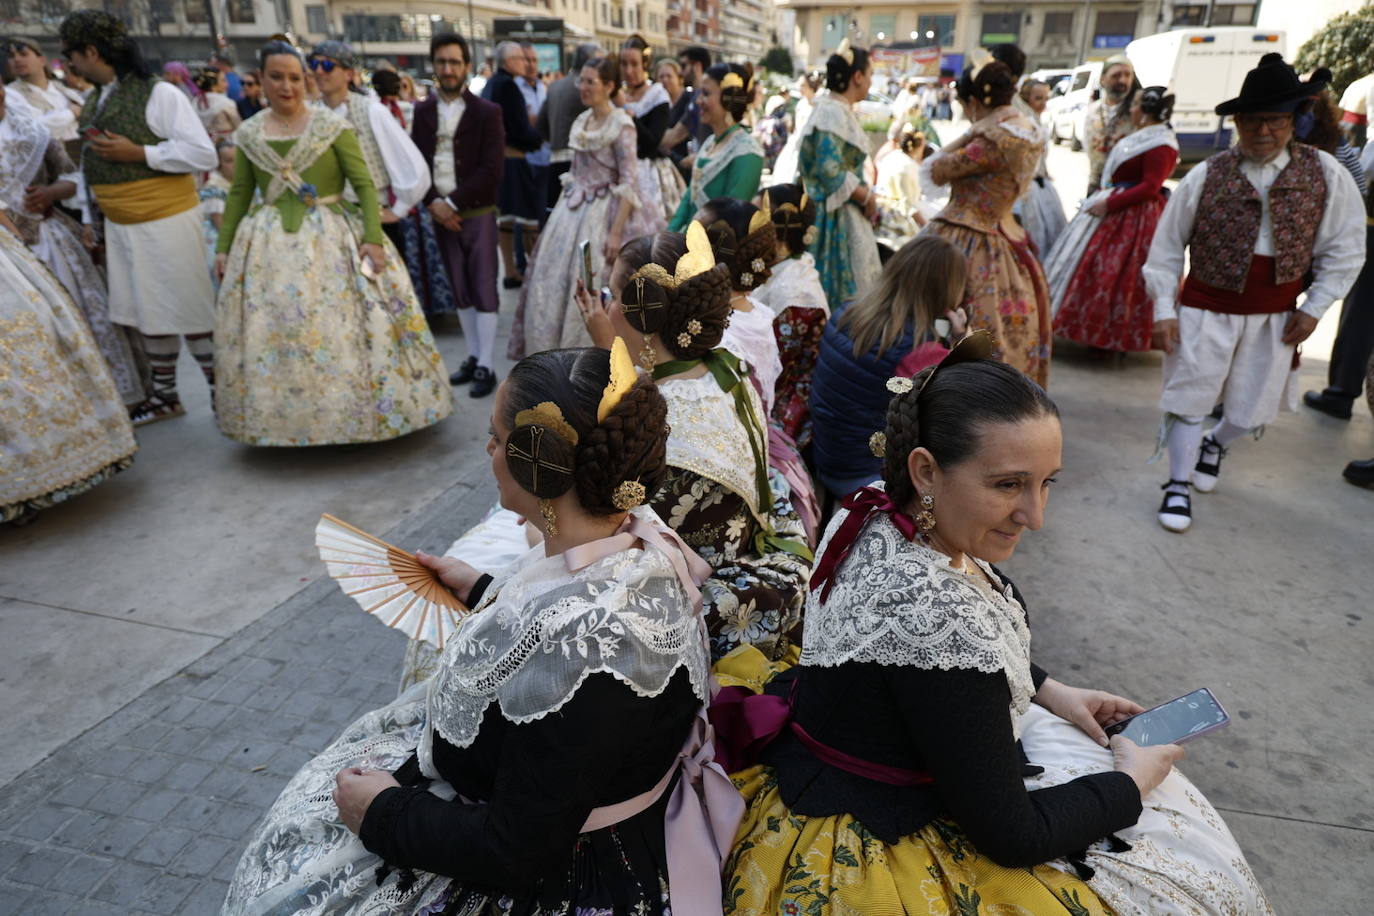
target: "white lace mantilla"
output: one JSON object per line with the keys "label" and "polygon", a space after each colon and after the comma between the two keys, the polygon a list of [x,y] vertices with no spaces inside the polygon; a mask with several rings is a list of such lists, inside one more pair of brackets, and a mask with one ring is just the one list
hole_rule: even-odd
{"label": "white lace mantilla", "polygon": [[[562,708],[591,674],[609,673],[646,698],[661,694],[678,668],[686,667],[698,698],[708,698],[709,661],[702,622],[668,558],[656,548],[642,546],[618,551],[570,574],[565,556],[544,557],[542,544],[531,550],[487,590],[487,597],[449,642],[428,693],[428,725],[419,747],[422,770],[433,777],[433,731],[458,747],[470,746],[491,703],[498,703],[503,718],[518,724],[537,720]],[[652,524],[661,525],[648,507],[639,507],[634,513]]]}
{"label": "white lace mantilla", "polygon": [[817,95],[813,112],[800,131],[800,139],[804,140],[806,136],[815,131],[824,131],[835,135],[861,150],[869,150],[868,139],[851,105],[839,97],[827,92]]}
{"label": "white lace mantilla", "polygon": [[[852,546],[850,554],[836,572],[831,592],[823,603],[818,590],[809,593],[804,619],[802,665],[833,667],[852,661],[935,670],[970,669],[986,673],[1004,672],[1010,688],[1013,726],[1027,709],[1034,694],[1029,655],[1030,634],[1023,609],[1013,596],[1009,584],[1000,593],[981,578],[952,568],[947,556],[919,543],[907,541],[885,513],[874,513]],[[848,512],[843,510],[835,517],[816,555],[821,556]],[[999,580],[986,564],[976,561],[993,582]]]}
{"label": "white lace mantilla", "polygon": [[613,108],[607,117],[599,123],[593,124],[595,113],[593,109],[587,109],[576,118],[570,130],[569,145],[570,149],[590,152],[606,148],[615,142],[621,131],[627,126],[634,127],[633,118],[622,109]]}
{"label": "white lace mantilla", "polygon": [[[747,433],[737,416],[733,396],[721,390],[711,373],[698,378],[665,380],[658,386],[667,404],[667,419],[672,432],[668,439],[666,455],[668,465],[692,472],[720,484],[742,498],[748,509],[761,524],[768,525],[767,513],[770,507],[759,504],[755,465]],[[763,416],[761,404],[753,385],[746,383],[744,387],[751,406],[758,418]]]}
{"label": "white lace mantilla", "polygon": [[830,307],[820,282],[814,258],[810,252],[804,252],[800,257],[788,258],[774,265],[769,280],[754,290],[752,295],[779,315],[789,308],[818,309],[829,315]]}
{"label": "white lace mantilla", "polygon": [[641,97],[637,100],[625,101],[624,109],[637,118],[643,116],[660,105],[671,105],[671,99],[666,90],[662,85],[656,82],[651,82]]}

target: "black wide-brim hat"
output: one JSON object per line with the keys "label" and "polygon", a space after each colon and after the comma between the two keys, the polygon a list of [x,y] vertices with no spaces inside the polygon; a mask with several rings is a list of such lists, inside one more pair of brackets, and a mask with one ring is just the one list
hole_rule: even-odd
{"label": "black wide-brim hat", "polygon": [[1327,86],[1330,71],[1320,72],[1311,80],[1303,82],[1292,66],[1285,62],[1280,54],[1271,52],[1264,55],[1257,66],[1246,74],[1239,96],[1217,105],[1214,112],[1218,115],[1232,115],[1240,113],[1265,112],[1285,113],[1294,111],[1305,101],[1318,94]]}

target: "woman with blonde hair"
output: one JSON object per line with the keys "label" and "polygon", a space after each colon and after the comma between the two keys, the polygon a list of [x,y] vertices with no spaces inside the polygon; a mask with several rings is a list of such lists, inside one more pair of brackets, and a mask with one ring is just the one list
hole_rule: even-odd
{"label": "woman with blonde hair", "polygon": [[841,497],[879,477],[881,464],[868,447],[871,434],[882,427],[889,394],[884,385],[895,374],[912,375],[938,360],[947,349],[945,342],[962,335],[964,318],[960,305],[965,295],[967,261],[956,247],[939,236],[926,234],[907,243],[889,260],[873,290],[833,317],[825,327],[812,380],[811,398],[813,459],[819,481],[832,493]]}

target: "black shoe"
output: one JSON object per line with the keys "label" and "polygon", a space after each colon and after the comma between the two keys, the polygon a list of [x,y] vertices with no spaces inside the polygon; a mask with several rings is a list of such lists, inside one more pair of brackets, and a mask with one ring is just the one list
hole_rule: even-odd
{"label": "black shoe", "polygon": [[1190,483],[1186,481],[1170,480],[1162,487],[1166,491],[1157,515],[1159,521],[1164,528],[1175,533],[1181,533],[1187,530],[1192,524],[1191,510]]}
{"label": "black shoe", "polygon": [[1343,477],[1349,482],[1356,485],[1374,488],[1374,458],[1363,461],[1352,461],[1343,469]]}
{"label": "black shoe", "polygon": [[1303,396],[1303,401],[1305,405],[1337,419],[1348,420],[1352,417],[1352,407],[1353,399],[1344,399],[1330,395],[1326,392],[1306,391]]}
{"label": "black shoe", "polygon": [[1197,464],[1193,469],[1193,489],[1201,493],[1210,493],[1217,488],[1217,478],[1221,477],[1221,459],[1225,458],[1228,450],[1221,447],[1221,444],[1208,433],[1202,440],[1202,448],[1198,450]]}
{"label": "black shoe", "polygon": [[475,356],[470,356],[461,364],[459,369],[450,375],[449,380],[451,385],[463,385],[473,381],[477,368],[477,361]]}
{"label": "black shoe", "polygon": [[478,398],[490,395],[497,385],[497,377],[491,369],[479,365],[474,371],[469,393],[471,398]]}
{"label": "black shoe", "polygon": [[519,277],[511,277],[509,276],[504,278],[502,282],[505,289],[519,289],[523,284],[523,278]]}

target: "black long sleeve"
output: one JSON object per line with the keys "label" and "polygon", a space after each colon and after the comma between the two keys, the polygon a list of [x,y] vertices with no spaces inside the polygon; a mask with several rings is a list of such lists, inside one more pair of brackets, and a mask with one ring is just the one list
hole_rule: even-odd
{"label": "black long sleeve", "polygon": [[529,112],[523,94],[513,78],[507,77],[497,83],[491,99],[502,108],[505,140],[506,145],[525,152],[537,151],[543,144],[543,138],[530,121]]}
{"label": "black long sleeve", "polygon": [[665,102],[651,109],[643,115],[634,119],[637,136],[637,157],[642,158],[662,157],[659,145],[669,126],[670,114],[670,105]]}
{"label": "black long sleeve", "polygon": [[1085,847],[1108,834],[1135,823],[1141,811],[1140,795],[1134,781],[1124,773],[1114,772],[1086,775],[1063,785],[1027,792],[1022,779],[1022,759],[1011,736],[1010,691],[1004,674],[960,669],[944,671],[905,667],[888,669],[890,686],[943,806],[982,854],[1007,867],[1029,867]]}
{"label": "black long sleeve", "polygon": [[[682,671],[663,695],[648,701],[608,674],[589,677],[562,711],[524,725],[507,724],[494,763],[494,783],[484,805],[443,801],[420,786],[384,789],[368,808],[359,834],[365,846],[393,866],[414,868],[511,893],[533,891],[543,880],[555,880],[567,867],[582,825],[592,808],[629,798],[652,787],[671,763],[698,704]],[[468,794],[468,787],[456,785],[458,792]],[[448,745],[451,754],[465,753]]]}

